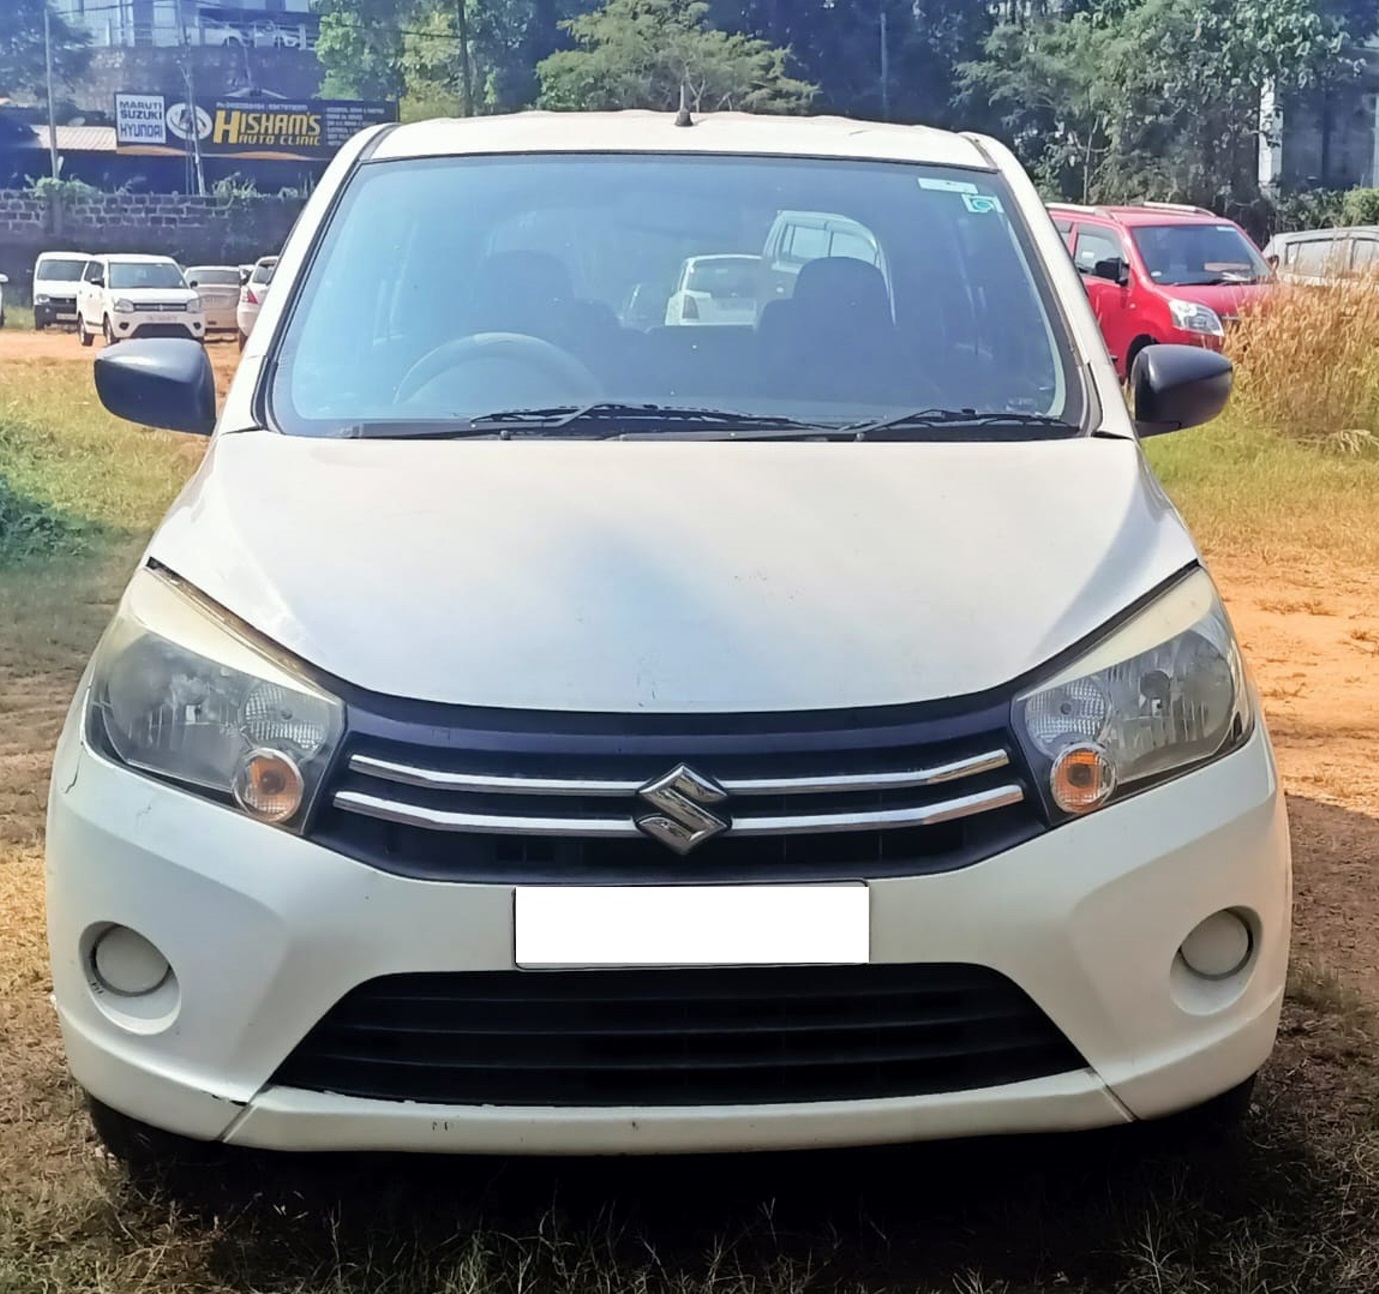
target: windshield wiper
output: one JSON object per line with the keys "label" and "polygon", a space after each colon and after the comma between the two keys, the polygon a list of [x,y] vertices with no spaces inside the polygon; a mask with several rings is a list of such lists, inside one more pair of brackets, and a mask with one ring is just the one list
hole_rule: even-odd
{"label": "windshield wiper", "polygon": [[1066,436],[1081,434],[1081,428],[1063,419],[1046,415],[995,411],[982,412],[974,409],[953,409],[929,408],[862,423],[851,424],[842,429],[860,440],[902,439],[914,433],[937,430],[967,431],[1028,430],[1040,429]]}
{"label": "windshield wiper", "polygon": [[468,438],[492,438],[507,439],[582,428],[598,428],[597,439],[666,438],[667,432],[633,432],[601,430],[609,424],[651,426],[671,424],[705,429],[710,436],[734,435],[742,431],[758,431],[775,435],[823,435],[835,430],[783,417],[709,408],[602,402],[593,404],[502,410],[463,419],[372,420],[355,424],[340,433],[350,437],[463,439]]}

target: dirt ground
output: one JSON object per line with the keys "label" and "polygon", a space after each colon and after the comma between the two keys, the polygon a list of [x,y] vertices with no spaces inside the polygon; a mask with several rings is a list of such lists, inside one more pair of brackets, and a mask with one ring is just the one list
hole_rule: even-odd
{"label": "dirt ground", "polygon": [[[51,330],[36,332],[10,330],[0,333],[0,388],[4,387],[4,365],[7,360],[91,360],[104,346],[98,338],[91,348],[83,350],[74,332]],[[206,345],[217,377],[217,383],[222,396],[235,370],[239,353],[233,333],[223,337],[219,334]]]}

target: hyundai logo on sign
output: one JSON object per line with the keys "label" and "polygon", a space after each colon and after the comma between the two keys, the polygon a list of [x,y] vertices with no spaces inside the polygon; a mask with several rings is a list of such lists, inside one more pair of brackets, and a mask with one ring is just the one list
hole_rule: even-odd
{"label": "hyundai logo on sign", "polygon": [[212,121],[206,110],[197,105],[181,102],[174,104],[168,109],[166,119],[168,130],[180,139],[189,140],[194,136],[198,139],[204,139],[211,133]]}
{"label": "hyundai logo on sign", "polygon": [[636,825],[643,832],[681,854],[685,854],[704,841],[728,829],[729,824],[703,807],[727,799],[727,793],[715,782],[682,763],[669,773],[641,788],[639,794],[662,812],[637,819]]}

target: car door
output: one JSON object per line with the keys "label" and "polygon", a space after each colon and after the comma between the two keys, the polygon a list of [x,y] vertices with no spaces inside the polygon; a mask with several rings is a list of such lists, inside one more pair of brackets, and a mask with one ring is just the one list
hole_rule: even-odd
{"label": "car door", "polygon": [[1129,269],[1129,256],[1118,231],[1112,227],[1078,222],[1075,228],[1074,262],[1082,278],[1108,350],[1120,369],[1135,336],[1135,325],[1129,281],[1124,284],[1096,275],[1097,265],[1108,260],[1117,260]]}
{"label": "car door", "polygon": [[100,318],[99,304],[96,298],[99,291],[97,280],[103,277],[103,262],[99,260],[91,260],[87,265],[83,273],[78,292],[78,315],[85,322],[88,329],[92,329],[92,321]]}

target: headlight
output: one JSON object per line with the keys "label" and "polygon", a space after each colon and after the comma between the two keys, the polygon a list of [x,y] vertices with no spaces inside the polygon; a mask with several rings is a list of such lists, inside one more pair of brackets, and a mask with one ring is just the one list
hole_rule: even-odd
{"label": "headlight", "polygon": [[133,302],[128,299],[121,298],[114,302],[113,307],[116,312],[125,313],[133,312],[135,308]]}
{"label": "headlight", "polygon": [[144,569],[136,574],[95,657],[87,729],[97,747],[132,768],[194,788],[257,819],[301,829],[339,739],[343,721],[342,703],[300,676],[285,657],[255,640],[183,591],[170,577]]}
{"label": "headlight", "polygon": [[1249,694],[1242,661],[1228,619],[1210,577],[1200,569],[1178,583],[1072,665],[1016,699],[1014,722],[1043,793],[1061,814],[1078,814],[1097,808],[1116,796],[1184,771],[1233,749],[1248,735],[1251,723]]}
{"label": "headlight", "polygon": [[45,304],[49,302],[50,298],[49,294],[43,293],[35,294],[34,301],[35,304]]}
{"label": "headlight", "polygon": [[1224,336],[1224,329],[1220,318],[1215,311],[1204,305],[1172,298],[1168,303],[1175,324],[1178,328],[1188,331],[1207,335]]}

